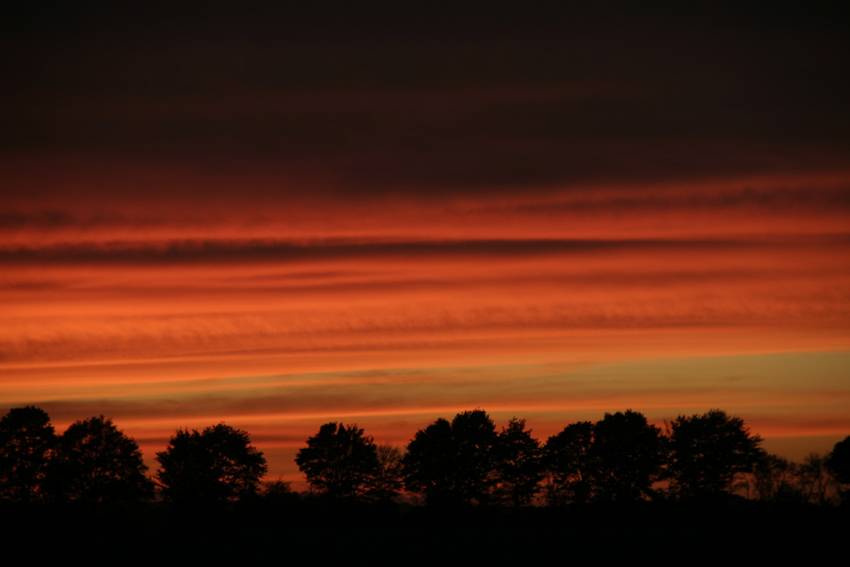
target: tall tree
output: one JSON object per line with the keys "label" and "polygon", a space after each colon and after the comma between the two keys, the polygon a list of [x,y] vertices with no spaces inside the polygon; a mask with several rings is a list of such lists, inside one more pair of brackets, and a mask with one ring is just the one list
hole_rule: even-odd
{"label": "tall tree", "polygon": [[556,505],[568,502],[577,503],[586,503],[590,498],[594,480],[592,472],[596,469],[591,452],[593,440],[593,423],[585,421],[568,425],[559,433],[549,438],[544,448],[544,461],[549,480],[547,498],[550,504]]}
{"label": "tall tree", "polygon": [[364,430],[354,425],[346,426],[340,423],[331,422],[321,426],[317,435],[310,437],[307,441],[307,447],[299,450],[296,460],[300,470],[306,474],[308,485],[334,499],[352,499],[363,496],[369,491],[379,470],[379,463],[377,449],[372,438],[364,435]]}
{"label": "tall tree", "polygon": [[483,504],[489,502],[496,479],[496,463],[494,453],[497,436],[493,422],[483,409],[458,413],[450,424],[442,417],[423,430],[419,430],[408,446],[403,462],[405,474],[405,486],[409,491],[422,494],[430,504]]}
{"label": "tall tree", "polygon": [[496,482],[496,463],[494,451],[497,441],[495,425],[487,413],[481,410],[473,410],[457,414],[452,422],[452,429],[455,446],[456,480],[455,485],[462,502],[484,504],[488,502],[493,488]]}
{"label": "tall tree", "polygon": [[0,419],[0,498],[24,502],[41,501],[44,496],[44,484],[50,459],[53,453],[56,441],[55,434],[48,415],[44,410],[31,406],[12,409]]}
{"label": "tall tree", "polygon": [[59,498],[91,502],[130,502],[153,498],[154,484],[145,474],[148,469],[144,462],[138,446],[133,439],[128,437],[113,424],[112,420],[101,416],[73,423],[59,439],[56,457],[52,467],[54,479]]}
{"label": "tall tree", "polygon": [[850,484],[850,435],[843,440],[836,443],[831,452],[827,457],[826,463],[828,467],[832,472],[837,482],[846,485]]}
{"label": "tall tree", "polygon": [[424,429],[418,430],[407,447],[402,461],[405,488],[411,492],[423,495],[429,504],[447,504],[456,499],[455,478],[455,444],[451,425],[446,419],[440,418]]}
{"label": "tall tree", "polygon": [[667,424],[670,454],[668,472],[671,482],[671,490],[680,497],[684,499],[725,492],[731,488],[733,481],[738,474],[751,472],[765,453],[759,447],[763,440],[757,435],[752,435],[742,419],[730,416],[717,408],[704,414],[679,417]]}
{"label": "tall tree", "polygon": [[262,478],[268,470],[262,453],[252,446],[247,432],[221,424],[205,428],[203,432],[183,430],[178,430],[172,438],[166,450],[157,454],[156,460],[161,464],[156,476],[164,498],[171,501],[189,503],[217,502],[238,500],[256,494]]}
{"label": "tall tree", "polygon": [[497,493],[500,499],[508,502],[516,507],[529,505],[540,488],[540,483],[543,478],[542,453],[539,441],[531,436],[531,431],[525,429],[526,420],[514,417],[509,422],[507,428],[503,427],[498,436],[494,455],[497,471]]}
{"label": "tall tree", "polygon": [[603,501],[627,502],[639,500],[653,495],[652,486],[660,477],[665,458],[665,448],[660,429],[648,423],[643,414],[630,410],[613,414],[606,413],[603,419],[595,424],[593,431],[594,438],[589,454],[594,467],[593,472],[595,499]]}
{"label": "tall tree", "polygon": [[842,504],[850,504],[850,470],[850,435],[843,440],[836,443],[831,452],[827,457],[825,464],[832,473],[833,477],[838,484],[838,489]]}

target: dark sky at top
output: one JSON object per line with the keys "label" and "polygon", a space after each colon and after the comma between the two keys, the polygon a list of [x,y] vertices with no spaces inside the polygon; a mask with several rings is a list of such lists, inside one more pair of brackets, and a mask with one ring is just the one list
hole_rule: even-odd
{"label": "dark sky at top", "polygon": [[586,3],[566,10],[555,2],[509,7],[502,3],[360,2],[311,2],[309,9],[271,3],[104,3],[8,8],[0,54],[3,76],[0,157],[61,154],[194,162],[226,171],[266,171],[324,180],[340,190],[375,191],[491,191],[513,186],[620,180],[667,180],[843,168],[850,153],[850,130],[847,19],[835,5],[819,3],[712,3],[712,8],[684,8],[669,2],[642,10],[615,3]]}

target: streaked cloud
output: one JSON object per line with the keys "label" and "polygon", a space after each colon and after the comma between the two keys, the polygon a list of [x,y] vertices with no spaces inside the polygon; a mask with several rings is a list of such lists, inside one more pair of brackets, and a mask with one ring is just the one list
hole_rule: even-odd
{"label": "streaked cloud", "polygon": [[800,6],[788,14],[731,6],[712,10],[683,7],[672,16],[651,10],[627,21],[600,20],[597,8],[549,8],[546,16],[453,10],[450,19],[400,6],[395,28],[377,26],[365,7],[312,17],[309,8],[264,8],[252,16],[213,6],[176,24],[156,12],[127,17],[120,8],[59,12],[49,21],[20,12],[3,36],[0,60],[8,86],[0,94],[0,408],[34,403],[47,409],[58,427],[103,412],[141,443],[149,462],[177,427],[201,428],[221,420],[248,430],[273,459],[272,473],[296,478],[293,451],[325,421],[356,422],[379,440],[401,444],[437,417],[481,406],[502,424],[513,415],[526,418],[541,440],[569,423],[632,407],[654,422],[718,407],[746,418],[754,431],[774,440],[815,439],[821,446],[848,430],[847,354],[850,349],[850,120],[846,30]]}

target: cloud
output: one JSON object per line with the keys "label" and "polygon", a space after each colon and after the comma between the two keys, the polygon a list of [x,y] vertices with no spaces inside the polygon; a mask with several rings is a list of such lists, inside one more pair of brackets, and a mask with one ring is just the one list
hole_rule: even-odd
{"label": "cloud", "polygon": [[293,241],[247,239],[207,240],[88,242],[37,247],[15,246],[0,247],[0,264],[14,265],[130,265],[134,264],[189,265],[196,263],[224,263],[233,264],[323,262],[370,259],[381,260],[418,258],[436,260],[458,257],[479,258],[504,258],[554,256],[579,256],[633,253],[651,254],[672,251],[716,252],[724,250],[742,253],[755,249],[809,247],[843,247],[850,243],[850,236],[841,233],[799,237],[771,238],[730,239],[716,238],[692,239],[685,238],[561,239],[441,239],[437,236],[419,240],[395,240],[360,238],[330,238],[321,240]]}
{"label": "cloud", "polygon": [[[684,8],[609,21],[593,8],[513,15],[451,8],[452,18],[401,8],[400,21],[386,28],[363,6],[313,17],[302,8],[233,14],[215,7],[191,15],[181,9],[128,17],[120,10],[69,11],[8,26],[0,59],[9,87],[0,92],[0,361],[0,399],[46,404],[61,422],[112,412],[140,437],[161,446],[176,427],[203,427],[224,418],[247,425],[269,446],[290,449],[326,419],[356,420],[397,441],[439,416],[483,405],[495,412],[527,411],[544,435],[579,417],[590,419],[640,403],[659,421],[670,413],[727,405],[756,418],[791,415],[789,431],[827,430],[802,414],[846,424],[847,395],[834,382],[800,390],[788,386],[832,373],[836,363],[814,357],[779,382],[779,363],[754,386],[738,359],[719,369],[702,360],[684,372],[654,361],[645,376],[640,361],[721,354],[847,351],[850,314],[848,124],[845,29],[802,8],[774,10]],[[616,376],[572,369],[629,360]],[[534,365],[567,365],[547,375],[527,369]]]}
{"label": "cloud", "polygon": [[3,237],[2,261],[24,261],[34,254],[48,261],[87,261],[124,255],[128,261],[194,261],[193,256],[224,257],[230,252],[261,261],[274,257],[356,253],[355,245],[386,255],[407,246],[414,255],[423,247],[442,245],[448,255],[462,247],[517,247],[568,246],[589,246],[594,242],[673,240],[683,241],[735,239],[747,234],[802,234],[845,233],[850,210],[847,198],[850,176],[846,170],[823,170],[791,175],[780,173],[645,183],[636,181],[512,185],[505,180],[489,187],[486,195],[474,188],[453,185],[436,193],[417,183],[387,191],[355,191],[327,180],[318,185],[290,175],[260,159],[233,172],[203,171],[203,163],[213,163],[213,157],[193,165],[137,159],[102,162],[70,156],[45,159],[32,179],[17,180],[29,166],[7,162],[10,187],[18,186],[0,209],[0,233]]}
{"label": "cloud", "polygon": [[37,26],[26,35],[9,34],[3,56],[10,88],[2,93],[6,156],[26,149],[42,155],[62,151],[143,158],[209,159],[208,167],[220,169],[260,155],[296,177],[317,177],[356,193],[380,194],[412,186],[446,196],[461,187],[485,196],[496,185],[675,179],[845,167],[848,125],[843,103],[848,97],[843,31],[813,17],[776,22],[730,17],[738,25],[714,27],[701,15],[688,14],[680,27],[657,15],[620,21],[562,15],[540,20],[525,14],[487,23],[491,8],[469,28],[456,23],[425,15],[386,27],[364,22],[342,26],[332,24],[330,14],[286,34],[297,18],[289,13],[247,23],[245,17],[167,23],[155,18],[99,26],[97,17],[62,28],[62,34]]}
{"label": "cloud", "polygon": [[0,249],[0,262],[13,265],[32,263],[44,264],[61,263],[78,265],[103,263],[116,264],[175,264],[199,262],[217,263],[222,262],[235,263],[276,262],[364,258],[475,256],[480,257],[599,253],[629,249],[702,248],[723,248],[747,245],[733,241],[620,240],[506,240],[367,242],[350,241],[302,242],[240,240],[230,241],[211,240],[138,243],[124,242],[67,245],[33,249],[22,248]]}

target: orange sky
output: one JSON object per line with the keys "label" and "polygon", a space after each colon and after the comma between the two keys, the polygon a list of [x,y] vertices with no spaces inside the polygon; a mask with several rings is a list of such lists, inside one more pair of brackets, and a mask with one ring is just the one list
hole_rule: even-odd
{"label": "orange sky", "polygon": [[0,411],[31,403],[47,410],[59,432],[75,420],[103,413],[140,443],[149,465],[177,427],[202,428],[222,421],[248,431],[270,460],[270,476],[300,481],[293,454],[326,421],[356,422],[378,441],[406,445],[418,428],[462,410],[485,408],[501,427],[512,416],[524,417],[541,441],[573,422],[631,408],[661,425],[665,419],[719,408],[742,417],[770,450],[800,460],[809,450],[824,452],[850,432],[850,187],[845,36],[825,21],[781,19],[762,25],[672,27],[651,19],[605,26],[586,13],[566,35],[556,21],[476,23],[475,34],[449,23],[440,32],[408,22],[409,28],[356,31],[307,18],[286,35],[267,22],[211,14],[181,31],[156,18],[139,21],[92,13],[90,19],[30,23],[5,36],[2,62],[14,87],[1,94],[6,135],[0,156]]}
{"label": "orange sky", "polygon": [[[222,420],[252,432],[257,445],[276,458],[270,474],[298,478],[290,456],[324,421],[357,422],[379,441],[403,444],[431,420],[470,408],[483,407],[501,424],[514,415],[524,417],[542,439],[578,419],[600,419],[603,413],[634,408],[656,422],[717,407],[741,416],[780,450],[797,458],[809,450],[824,451],[850,429],[850,295],[850,212],[825,204],[850,184],[850,175],[833,172],[788,178],[726,179],[677,185],[605,187],[586,198],[576,188],[536,190],[504,197],[424,200],[375,197],[351,210],[343,203],[291,209],[286,203],[256,204],[233,199],[225,214],[162,197],[141,207],[126,202],[86,204],[53,200],[50,206],[68,221],[52,226],[29,222],[5,227],[0,287],[2,364],[0,395],[7,407],[35,403],[48,410],[60,430],[73,420],[104,412],[142,443],[148,461],[177,427],[201,428]],[[794,449],[773,439],[802,436],[806,439]],[[142,220],[159,212],[162,221],[150,227]],[[186,228],[179,219],[194,215],[196,221]]]}

